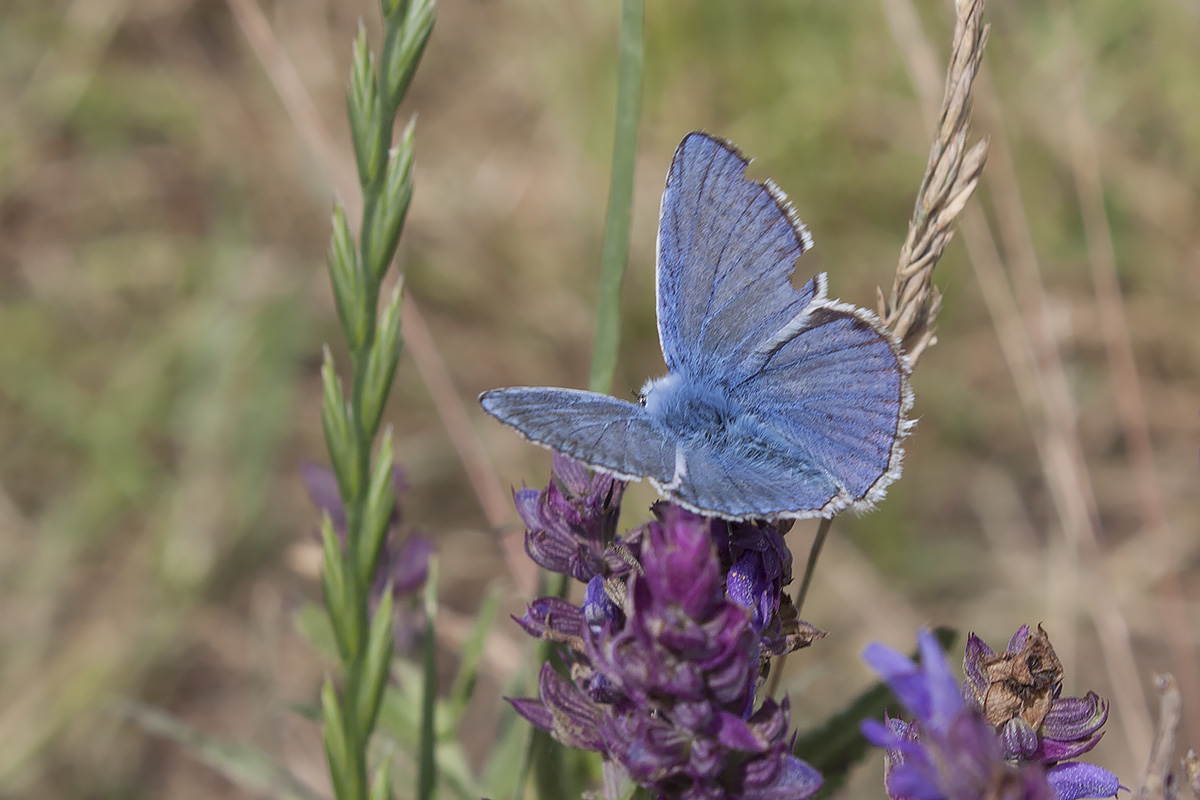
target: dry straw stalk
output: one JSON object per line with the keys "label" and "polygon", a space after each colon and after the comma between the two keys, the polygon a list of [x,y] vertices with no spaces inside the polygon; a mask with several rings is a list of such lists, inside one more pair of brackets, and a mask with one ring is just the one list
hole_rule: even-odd
{"label": "dry straw stalk", "polygon": [[986,140],[967,146],[971,109],[972,90],[988,35],[988,26],[982,22],[984,0],[960,0],[956,4],[957,18],[939,122],[899,259],[890,297],[886,299],[879,293],[879,315],[901,342],[911,361],[915,363],[926,348],[936,341],[934,323],[941,305],[941,294],[932,284],[932,272],[953,235],[953,224],[975,189],[986,160],[988,145]]}

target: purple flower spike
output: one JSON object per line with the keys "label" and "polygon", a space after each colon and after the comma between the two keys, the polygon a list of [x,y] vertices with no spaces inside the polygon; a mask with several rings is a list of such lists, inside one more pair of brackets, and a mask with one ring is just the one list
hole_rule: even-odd
{"label": "purple flower spike", "polygon": [[969,638],[964,660],[964,695],[999,732],[1005,757],[1013,760],[1037,762],[1047,767],[1059,798],[1104,797],[1114,795],[1120,781],[1108,771],[1088,764],[1064,764],[1091,750],[1100,740],[1108,714],[1107,701],[1092,692],[1083,697],[1061,697],[1063,668],[1044,629],[1039,625],[1035,631],[1025,624],[1012,636],[1005,651],[997,654],[973,633]]}
{"label": "purple flower spike", "polygon": [[[538,697],[509,700],[521,715],[565,745],[600,752],[608,763],[664,800],[804,800],[820,789],[821,775],[792,754],[788,704],[765,701],[756,708],[756,689],[764,654],[770,652],[766,628],[781,629],[779,589],[790,576],[790,556],[777,530],[747,525],[736,534],[727,523],[700,516],[665,502],[654,506],[655,519],[622,539],[615,536],[616,504],[624,485],[609,478],[592,476],[575,464],[556,458],[554,479],[544,492],[525,490],[515,495],[519,512],[528,525],[527,548],[537,562],[587,583],[580,607],[558,598],[536,599],[517,621],[530,635],[566,642],[569,679],[546,664],[541,673]],[[806,644],[821,633],[795,621],[794,608],[788,634]]]}
{"label": "purple flower spike", "polygon": [[[995,676],[996,655],[977,637],[970,637],[967,644],[966,685],[961,690],[934,638],[927,630],[919,632],[920,665],[881,644],[871,644],[864,653],[864,659],[876,669],[915,718],[914,722],[865,720],[862,727],[865,738],[886,750],[885,785],[890,800],[1077,800],[1115,796],[1119,783],[1114,775],[1098,767],[1074,762],[1054,764],[1041,756],[1044,741],[1024,715],[1009,716],[999,730],[984,713],[985,704],[976,699]],[[1056,658],[1039,643],[1045,632],[1022,629],[1012,641],[1021,653],[1036,652],[1038,657],[1021,663],[1033,674],[1048,678],[1061,668]],[[1099,713],[1094,706],[1065,705],[1054,720],[1074,732],[1094,726]],[[1036,698],[1026,692],[1031,704],[1036,707]]]}

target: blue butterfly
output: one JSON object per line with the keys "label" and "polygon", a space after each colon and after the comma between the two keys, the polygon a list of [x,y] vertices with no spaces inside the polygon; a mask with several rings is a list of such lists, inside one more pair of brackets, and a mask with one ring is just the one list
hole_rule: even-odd
{"label": "blue butterfly", "polygon": [[638,404],[591,392],[559,388],[519,387],[491,390],[479,396],[485,410],[529,439],[622,479],[648,479],[663,496],[698,513],[734,520],[829,517],[847,508],[869,509],[899,475],[912,395],[908,382],[909,367],[896,339],[870,311],[826,298],[827,278],[821,273],[796,290],[790,280],[796,258],[813,247],[811,237],[775,184],[752,182],[743,176],[749,161],[730,144],[698,131],[684,137],[671,164],[661,205],[657,253],[657,307],[660,341],[669,374],[645,383]]}

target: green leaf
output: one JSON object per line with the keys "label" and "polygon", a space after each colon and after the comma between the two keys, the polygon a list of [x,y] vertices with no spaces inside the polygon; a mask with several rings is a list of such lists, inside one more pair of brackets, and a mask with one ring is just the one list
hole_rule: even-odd
{"label": "green leaf", "polygon": [[332,233],[328,260],[329,270],[337,308],[351,351],[357,351],[363,347],[371,331],[371,310],[363,272],[354,240],[343,208],[339,203],[334,209],[332,223]]}
{"label": "green leaf", "polygon": [[[815,798],[830,798],[844,782],[850,769],[871,751],[872,747],[861,734],[859,726],[864,719],[880,719],[895,703],[891,690],[883,682],[874,685],[858,696],[846,707],[829,718],[819,726],[798,736],[792,752],[820,771],[826,781]],[[956,630],[942,627],[933,632],[944,650],[948,650],[958,638]]]}
{"label": "green leaf", "polygon": [[355,566],[360,586],[371,587],[379,558],[395,506],[393,483],[393,457],[390,431],[384,433],[373,469],[365,503],[360,542],[356,552],[358,562]]}
{"label": "green leaf", "polygon": [[323,725],[323,739],[336,796],[345,799],[361,797],[362,793],[358,783],[351,747],[346,735],[345,723],[332,682],[326,679],[321,692]]}
{"label": "green leaf", "polygon": [[344,559],[332,523],[326,513],[322,521],[323,563],[322,580],[326,604],[329,610],[328,618],[334,632],[339,652],[344,660],[349,660],[357,650],[359,637],[356,616],[346,579]]}
{"label": "green leaf", "polygon": [[294,623],[297,630],[311,645],[323,655],[332,660],[337,660],[340,656],[339,645],[327,609],[314,603],[304,603],[296,613],[294,617]]}
{"label": "green leaf", "polygon": [[538,798],[569,797],[579,797],[583,787],[578,784],[576,771],[570,768],[568,762],[571,756],[571,751],[551,737],[548,732],[535,727],[530,740],[531,759]]}
{"label": "green leaf", "polygon": [[402,343],[400,330],[402,283],[397,283],[384,309],[377,332],[369,351],[359,401],[361,410],[360,417],[366,430],[376,430],[378,426],[391,389]]}
{"label": "green leaf", "polygon": [[325,347],[322,371],[323,394],[322,419],[327,446],[338,482],[342,499],[348,508],[354,504],[362,490],[363,478],[361,460],[358,456],[358,436],[345,399],[341,381],[337,375],[330,349]]}
{"label": "green leaf", "polygon": [[[411,0],[407,5],[391,0],[384,0],[384,7],[388,28],[381,60],[380,73],[386,107],[394,111],[403,100],[421,57],[434,23],[436,3],[432,0]],[[397,12],[403,12],[402,20]],[[389,13],[389,5],[393,6]]]}
{"label": "green leaf", "polygon": [[[483,773],[483,782],[492,796],[508,798],[519,798],[518,787],[521,781],[521,774],[525,767],[524,755],[527,748],[527,743],[532,729],[526,721],[518,715],[508,706],[502,719],[496,746],[490,752]],[[521,693],[518,687],[507,694],[513,695]]]}
{"label": "green leaf", "polygon": [[413,192],[412,181],[414,123],[410,122],[396,147],[388,157],[385,176],[377,194],[372,195],[365,211],[362,238],[363,262],[370,278],[377,286],[385,274],[395,252],[398,237],[408,210]]}
{"label": "green leaf", "polygon": [[372,780],[369,800],[390,800],[392,796],[391,789],[392,782],[391,777],[391,763],[390,759],[385,759],[379,766],[376,771]]}
{"label": "green leaf", "polygon": [[[393,664],[395,679],[385,690],[378,718],[378,726],[381,733],[396,743],[403,751],[416,754],[419,750],[423,689],[420,669],[398,658]],[[436,765],[443,789],[442,794],[452,794],[465,800],[477,800],[482,794],[459,742],[452,733],[444,736],[439,733],[436,751]],[[443,703],[437,703],[436,718],[441,720],[447,714]]]}
{"label": "green leaf", "polygon": [[610,392],[619,347],[619,304],[621,283],[628,257],[637,133],[642,88],[644,7],[643,0],[622,0],[618,49],[618,89],[613,154],[608,203],[601,255],[601,274],[589,385],[592,391]]}
{"label": "green leaf", "polygon": [[448,702],[449,715],[447,719],[447,725],[455,726],[459,723],[473,692],[484,645],[493,625],[499,605],[500,591],[495,583],[488,590],[476,614],[476,618],[469,635],[461,648],[459,667],[449,693]]}
{"label": "green leaf", "polygon": [[394,647],[394,623],[392,590],[389,584],[372,618],[364,660],[364,670],[361,680],[356,688],[356,718],[362,730],[370,730],[374,728],[383,692],[388,682]]}
{"label": "green leaf", "polygon": [[381,173],[390,134],[390,124],[385,131],[383,123],[385,113],[378,90],[372,56],[368,47],[365,27],[360,23],[359,31],[354,42],[350,84],[347,95],[348,111],[361,185],[365,188],[373,186]]}
{"label": "green leaf", "polygon": [[136,703],[124,704],[123,711],[150,733],[167,738],[181,745],[185,750],[223,775],[237,785],[253,793],[294,800],[320,800],[320,794],[310,789],[298,778],[263,752],[249,745],[211,737],[197,731],[166,712]]}
{"label": "green leaf", "polygon": [[389,25],[400,25],[399,21],[395,21],[392,19],[398,15],[402,17],[408,5],[408,0],[382,0],[381,5],[382,14]]}

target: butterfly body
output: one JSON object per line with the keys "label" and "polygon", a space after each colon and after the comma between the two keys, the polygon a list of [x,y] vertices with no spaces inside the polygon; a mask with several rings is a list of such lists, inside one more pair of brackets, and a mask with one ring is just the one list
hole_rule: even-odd
{"label": "butterfly body", "polygon": [[648,382],[641,392],[641,402],[648,414],[662,426],[683,440],[727,438],[730,428],[744,418],[744,411],[725,387],[675,374]]}
{"label": "butterfly body", "polygon": [[898,475],[911,398],[907,364],[894,338],[869,311],[826,298],[826,276],[818,275],[797,289],[789,282],[795,259],[812,246],[811,239],[774,184],[752,182],[742,176],[748,161],[730,145],[700,132],[685,136],[673,160],[663,198],[658,245],[657,294],[660,340],[669,374],[646,383],[637,404],[590,392],[542,387],[517,387],[486,392],[480,398],[484,409],[531,440],[625,479],[648,479],[664,496],[701,513],[733,519],[829,516],[848,507],[869,508]]}
{"label": "butterfly body", "polygon": [[734,454],[744,460],[784,466],[791,459],[792,449],[784,439],[772,431],[768,421],[760,419],[754,410],[753,404],[739,401],[736,389],[683,375],[669,374],[662,378],[648,382],[642,393],[642,402],[648,414],[666,433],[674,438],[683,452],[722,452]]}

